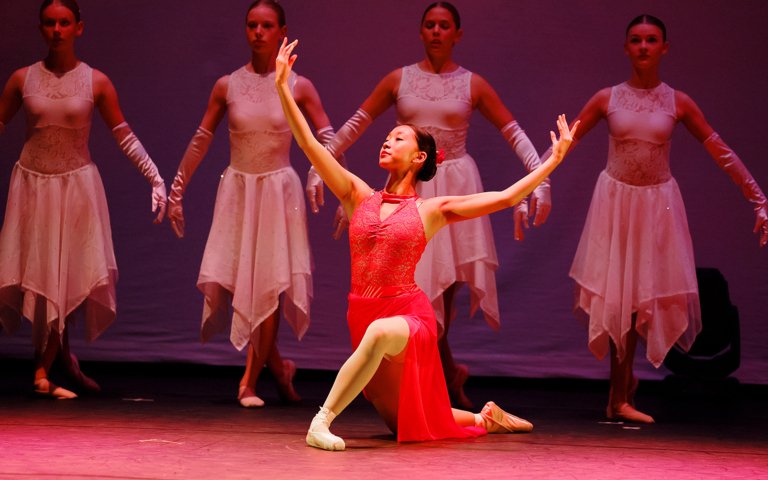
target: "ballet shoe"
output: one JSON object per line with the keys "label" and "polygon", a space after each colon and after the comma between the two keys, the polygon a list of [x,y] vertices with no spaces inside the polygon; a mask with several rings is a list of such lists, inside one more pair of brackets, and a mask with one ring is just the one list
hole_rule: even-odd
{"label": "ballet shoe", "polygon": [[606,415],[609,420],[624,420],[629,422],[651,424],[656,422],[651,416],[637,410],[628,403],[622,403],[615,406],[609,404],[606,410]]}
{"label": "ballet shoe", "polygon": [[60,400],[73,399],[79,397],[75,393],[65,388],[58,386],[46,379],[39,379],[34,382],[34,393],[42,397]]}
{"label": "ballet shoe", "polygon": [[496,405],[493,401],[488,401],[481,411],[480,415],[484,422],[485,429],[490,433],[526,433],[533,431],[533,424],[526,420],[506,412]]}
{"label": "ballet shoe", "polygon": [[238,400],[241,406],[245,408],[257,408],[264,407],[265,403],[260,397],[256,396],[253,390],[245,386],[240,386],[238,393]]}
{"label": "ballet shoe", "polygon": [[101,388],[97,382],[83,373],[80,368],[78,360],[74,354],[70,353],[69,356],[69,362],[67,362],[66,369],[67,373],[72,379],[79,386],[84,390],[90,393],[97,393],[101,392]]}
{"label": "ballet shoe", "polygon": [[467,410],[471,410],[474,406],[472,401],[466,396],[463,387],[469,375],[467,365],[463,364],[456,364],[455,369],[455,374],[447,386],[453,404],[458,407]]}
{"label": "ballet shoe", "polygon": [[315,416],[312,421],[306,436],[306,442],[309,446],[329,451],[341,451],[345,450],[345,444],[343,439],[331,433],[329,427],[336,415],[327,408],[321,407],[319,411]]}
{"label": "ballet shoe", "polygon": [[289,403],[296,403],[301,402],[301,398],[295,390],[293,384],[293,379],[296,373],[296,365],[292,360],[286,359],[283,362],[283,373],[282,378],[276,378],[278,393],[282,401]]}

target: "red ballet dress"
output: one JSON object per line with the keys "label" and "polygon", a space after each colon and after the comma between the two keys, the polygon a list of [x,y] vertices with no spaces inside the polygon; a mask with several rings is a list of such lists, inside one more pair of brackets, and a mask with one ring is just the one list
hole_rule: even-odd
{"label": "red ballet dress", "polygon": [[[360,204],[351,219],[349,231],[352,273],[351,289],[347,317],[353,348],[357,348],[367,328],[374,320],[396,316],[405,317],[410,329],[408,342],[404,352],[395,357],[383,359],[376,373],[364,390],[365,397],[372,402],[389,427],[396,433],[398,442],[475,437],[486,433],[484,429],[473,427],[461,427],[454,421],[437,345],[436,317],[429,300],[414,282],[414,271],[427,243],[418,209],[419,197],[394,195],[384,192],[375,192]],[[380,219],[380,209],[383,202],[399,204],[386,219]]]}

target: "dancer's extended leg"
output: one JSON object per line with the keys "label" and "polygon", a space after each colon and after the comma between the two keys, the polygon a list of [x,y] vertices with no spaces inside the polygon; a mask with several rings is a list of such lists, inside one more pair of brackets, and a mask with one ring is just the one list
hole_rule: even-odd
{"label": "dancer's extended leg", "polygon": [[342,366],[322,407],[311,423],[306,440],[309,445],[327,450],[343,450],[345,446],[342,439],[330,433],[329,427],[335,416],[341,413],[363,389],[371,379],[385,356],[394,357],[404,351],[409,337],[409,325],[403,317],[391,317],[376,320],[369,325],[358,347]]}

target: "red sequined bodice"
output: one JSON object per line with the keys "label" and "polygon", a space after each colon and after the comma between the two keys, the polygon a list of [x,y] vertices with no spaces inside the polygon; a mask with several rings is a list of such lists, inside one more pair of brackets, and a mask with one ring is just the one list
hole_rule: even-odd
{"label": "red sequined bodice", "polygon": [[[394,195],[383,192],[375,192],[360,204],[351,219],[349,230],[352,278],[352,293],[367,297],[376,297],[391,296],[417,289],[414,280],[414,271],[427,243],[417,204],[419,197]],[[398,204],[394,211],[384,220],[380,220],[380,210],[383,202]]]}

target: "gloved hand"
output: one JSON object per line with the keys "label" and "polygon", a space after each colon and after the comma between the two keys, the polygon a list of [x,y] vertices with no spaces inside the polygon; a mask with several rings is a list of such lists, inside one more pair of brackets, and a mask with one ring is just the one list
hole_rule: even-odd
{"label": "gloved hand", "polygon": [[[540,159],[533,145],[523,130],[514,119],[502,128],[501,132],[505,139],[512,148],[529,173],[541,165]],[[546,179],[532,192],[531,211],[535,213],[534,222],[534,226],[538,226],[546,222],[551,210],[550,180]],[[520,230],[520,236],[515,235],[516,239],[523,240],[522,230]],[[525,228],[528,228],[527,218],[525,224]],[[525,207],[527,212],[527,204]]]}
{"label": "gloved hand", "polygon": [[762,248],[768,243],[768,200],[751,174],[736,153],[729,147],[725,143],[717,133],[713,132],[703,143],[706,149],[720,168],[728,174],[734,183],[740,187],[744,196],[753,206],[756,216],[756,220],[753,232],[760,234],[759,243]]}
{"label": "gloved hand", "polygon": [[183,238],[184,234],[185,226],[182,203],[184,193],[195,171],[206,154],[213,137],[213,133],[202,127],[198,127],[189,144],[185,152],[178,169],[171,188],[169,211],[169,218],[171,226],[178,238]]}
{"label": "gloved hand", "polygon": [[324,206],[324,184],[322,179],[313,166],[309,168],[305,190],[310,204],[310,208],[313,213],[319,213],[319,207]]}
{"label": "gloved hand", "polygon": [[152,187],[151,203],[152,207],[152,213],[157,212],[156,218],[154,219],[153,223],[157,224],[161,222],[165,214],[167,201],[166,190],[164,182],[158,171],[156,166],[134,133],[126,122],[123,122],[111,129],[113,136],[124,153],[145,178],[148,180]]}

